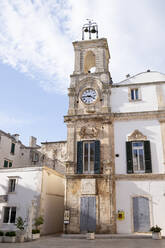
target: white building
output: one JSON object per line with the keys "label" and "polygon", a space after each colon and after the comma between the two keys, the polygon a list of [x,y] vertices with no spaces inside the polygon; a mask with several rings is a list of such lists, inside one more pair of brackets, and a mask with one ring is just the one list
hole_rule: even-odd
{"label": "white building", "polygon": [[26,224],[28,224],[28,230],[30,230],[30,235],[34,219],[38,216],[43,216],[44,220],[41,230],[41,234],[47,234],[61,232],[63,228],[64,199],[64,193],[65,181],[64,176],[51,169],[47,167],[25,167],[22,168],[1,169],[0,174],[0,230],[16,230],[16,226],[14,224],[17,217],[21,216],[25,220],[26,218]]}
{"label": "white building", "polygon": [[14,224],[17,217],[21,216],[22,218],[27,220],[28,227],[27,232],[30,238],[33,221],[35,218],[41,215],[44,219],[44,223],[42,227],[41,234],[45,234],[61,232],[63,228],[64,198],[64,190],[65,184],[64,173],[65,169],[63,161],[66,155],[65,142],[58,142],[44,143],[41,147],[36,144],[36,138],[31,136],[29,146],[23,145],[19,139],[19,135],[14,135],[8,134],[1,130],[0,133],[0,230],[11,230],[16,229]]}
{"label": "white building", "polygon": [[149,231],[149,227],[156,224],[162,228],[162,232],[165,236],[165,225],[164,220],[165,216],[164,212],[165,200],[165,75],[161,73],[150,71],[149,71],[130,77],[118,84],[112,86],[111,103],[112,112],[114,113],[115,117],[114,125],[115,149],[115,166],[116,188],[116,211],[123,211],[126,217],[122,220],[117,220],[117,232],[120,233],[145,232]]}

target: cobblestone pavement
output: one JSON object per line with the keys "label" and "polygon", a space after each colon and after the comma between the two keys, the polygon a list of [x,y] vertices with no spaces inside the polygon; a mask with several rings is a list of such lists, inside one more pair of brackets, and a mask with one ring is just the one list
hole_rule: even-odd
{"label": "cobblestone pavement", "polygon": [[148,248],[165,248],[165,239],[161,240],[143,239],[97,239],[93,240],[79,239],[71,239],[54,236],[45,236],[36,241],[21,243],[23,244],[17,243],[12,243],[14,244],[6,243],[0,243],[0,248],[143,248],[141,247]]}

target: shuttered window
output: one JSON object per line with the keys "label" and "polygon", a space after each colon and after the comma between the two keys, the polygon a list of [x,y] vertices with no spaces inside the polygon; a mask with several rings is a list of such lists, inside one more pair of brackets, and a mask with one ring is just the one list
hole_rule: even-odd
{"label": "shuttered window", "polygon": [[77,142],[77,172],[78,174],[82,174],[83,172],[83,143],[84,142],[81,141]]}
{"label": "shuttered window", "polygon": [[77,173],[80,174],[84,173],[85,174],[99,174],[100,172],[100,141],[96,140],[98,141],[79,141],[77,144]]}
{"label": "shuttered window", "polygon": [[148,141],[144,141],[144,146],[145,160],[145,171],[146,173],[150,173],[152,172],[152,168],[151,153],[150,142]]}
{"label": "shuttered window", "polygon": [[151,155],[150,148],[150,141],[134,141],[130,142],[126,142],[126,147],[127,165],[127,173],[151,173],[152,171]]}
{"label": "shuttered window", "polygon": [[14,156],[15,148],[15,143],[12,143],[11,146],[11,154],[13,154]]}
{"label": "shuttered window", "polygon": [[8,161],[6,160],[4,160],[4,167],[8,167]]}

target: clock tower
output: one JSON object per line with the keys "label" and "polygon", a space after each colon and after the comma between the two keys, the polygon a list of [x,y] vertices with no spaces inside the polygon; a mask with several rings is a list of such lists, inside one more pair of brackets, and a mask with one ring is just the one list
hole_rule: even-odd
{"label": "clock tower", "polygon": [[90,39],[92,34],[97,33],[98,29],[96,23],[90,22],[83,27],[83,32],[89,32],[89,40],[85,40],[73,42],[75,57],[74,71],[72,75],[68,94],[69,98],[69,104],[68,115],[64,117],[65,122],[67,125],[67,150],[66,173],[66,183],[65,208],[69,221],[65,221],[65,231],[68,233],[83,233],[89,231],[99,233],[116,233],[115,187],[114,170],[114,141],[113,116],[111,112],[110,100],[112,80],[109,70],[109,63],[110,55],[107,40],[103,38]]}

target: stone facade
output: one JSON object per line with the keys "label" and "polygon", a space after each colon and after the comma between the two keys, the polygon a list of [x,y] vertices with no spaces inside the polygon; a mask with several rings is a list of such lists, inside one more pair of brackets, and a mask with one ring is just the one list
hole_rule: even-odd
{"label": "stone facade", "polygon": [[[114,163],[114,153],[113,124],[111,118],[110,98],[111,90],[111,78],[108,69],[109,57],[110,57],[106,39],[98,39],[100,40],[82,41],[73,43],[75,51],[75,69],[73,75],[71,75],[71,82],[69,90],[69,106],[68,115],[64,117],[68,127],[67,148],[68,159],[66,163],[66,195],[65,208],[70,210],[70,223],[67,227],[67,233],[77,233],[81,232],[81,224],[80,222],[82,209],[81,202],[81,197],[95,197],[96,203],[95,207],[96,215],[96,227],[95,231],[98,233],[116,233],[115,202]],[[95,141],[100,140],[100,172],[98,175],[90,173],[77,174],[77,142]],[[95,90],[97,93],[97,98],[94,104],[85,104],[82,100],[82,93],[89,89]],[[96,69],[94,73],[90,73],[90,67],[95,65]],[[93,57],[95,57],[95,62],[93,61]]]}
{"label": "stone facade", "polygon": [[[37,145],[37,140],[35,137],[31,136],[29,140],[29,146],[25,146],[19,139],[19,135],[17,134],[12,135],[1,130],[0,131],[0,169],[5,168],[3,167],[10,168],[19,168],[37,166],[46,166],[50,168],[54,169],[60,173],[64,174],[65,172],[66,151],[66,147],[67,147],[66,141],[52,142],[44,142],[41,146]],[[13,151],[12,150],[12,146],[14,146]],[[5,165],[5,161],[7,161],[6,163]]]}

